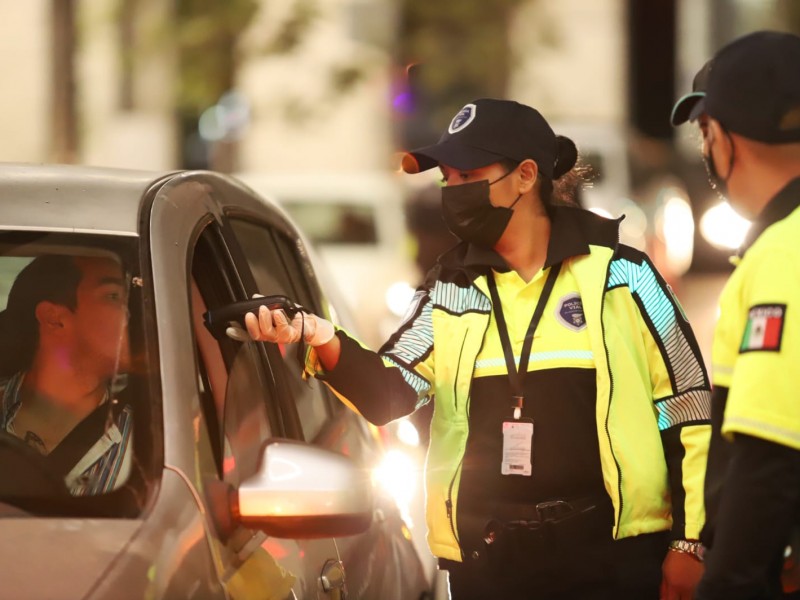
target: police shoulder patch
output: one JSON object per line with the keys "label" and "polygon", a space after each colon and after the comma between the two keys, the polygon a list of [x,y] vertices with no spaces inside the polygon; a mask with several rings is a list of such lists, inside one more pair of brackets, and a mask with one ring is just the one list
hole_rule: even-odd
{"label": "police shoulder patch", "polygon": [[580,295],[576,293],[571,293],[561,298],[558,302],[556,310],[556,316],[559,322],[570,330],[577,331],[583,330],[586,326],[586,322]]}
{"label": "police shoulder patch", "polygon": [[753,306],[749,309],[748,316],[740,348],[740,353],[756,351],[771,351],[776,352],[780,350],[787,305],[783,304],[760,304]]}

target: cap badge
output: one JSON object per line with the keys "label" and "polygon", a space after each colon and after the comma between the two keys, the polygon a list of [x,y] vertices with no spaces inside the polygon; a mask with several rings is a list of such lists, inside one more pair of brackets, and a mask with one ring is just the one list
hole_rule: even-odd
{"label": "cap badge", "polygon": [[456,115],[452,120],[447,131],[451,134],[454,134],[468,126],[474,119],[476,115],[477,109],[475,104],[470,103],[464,106]]}

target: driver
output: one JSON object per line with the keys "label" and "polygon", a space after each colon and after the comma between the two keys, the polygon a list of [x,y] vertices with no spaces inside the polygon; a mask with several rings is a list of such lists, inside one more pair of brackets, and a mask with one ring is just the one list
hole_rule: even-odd
{"label": "driver", "polygon": [[111,491],[126,481],[131,470],[132,406],[115,398],[121,387],[117,374],[126,372],[129,366],[127,285],[122,266],[110,257],[83,257],[60,255],[42,255],[30,262],[17,276],[8,295],[7,307],[0,315],[0,333],[4,342],[0,358],[0,429],[17,437],[44,456],[49,468],[63,478],[71,494],[77,496],[99,494]]}

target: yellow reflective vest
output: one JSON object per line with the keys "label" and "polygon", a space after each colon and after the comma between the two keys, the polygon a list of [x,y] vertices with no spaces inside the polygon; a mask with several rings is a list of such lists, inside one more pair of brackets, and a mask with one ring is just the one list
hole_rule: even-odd
{"label": "yellow reflective vest", "polygon": [[[586,254],[567,258],[581,297],[596,368],[596,422],[605,488],[615,508],[614,538],[621,538],[672,529],[674,537],[696,539],[704,522],[703,485],[709,437],[710,384],[696,340],[677,300],[644,253],[615,242],[609,245],[587,243]],[[340,399],[378,425],[404,415],[431,397],[435,398],[426,468],[426,515],[429,547],[435,556],[457,561],[463,560],[458,537],[458,494],[462,462],[469,434],[469,396],[475,362],[484,341],[492,308],[485,275],[459,265],[459,246],[433,270],[424,286],[419,290],[405,322],[377,354],[363,348],[341,332],[342,354],[335,370],[325,373],[312,349],[307,355],[306,372],[327,382]]]}

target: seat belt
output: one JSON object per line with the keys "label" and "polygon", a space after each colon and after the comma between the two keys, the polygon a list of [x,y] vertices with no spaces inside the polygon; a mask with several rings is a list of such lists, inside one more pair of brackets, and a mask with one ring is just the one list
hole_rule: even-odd
{"label": "seat belt", "polygon": [[114,403],[109,401],[100,404],[94,410],[69,432],[65,438],[46,456],[48,465],[53,472],[62,478],[66,477],[79,461],[106,432],[106,424],[110,418],[112,423],[116,423],[117,418],[123,407],[122,403]]}

